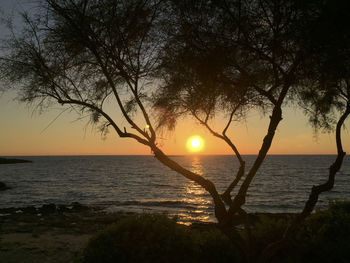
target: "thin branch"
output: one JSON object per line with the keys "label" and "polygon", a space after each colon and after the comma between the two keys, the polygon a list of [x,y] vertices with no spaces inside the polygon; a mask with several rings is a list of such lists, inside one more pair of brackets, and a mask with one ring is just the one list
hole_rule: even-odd
{"label": "thin branch", "polygon": [[[120,98],[113,80],[109,73],[106,65],[103,61],[97,50],[95,43],[86,36],[91,36],[96,37],[92,29],[89,26],[88,28],[90,32],[85,32],[88,35],[83,35],[83,39],[85,39],[86,43],[86,47],[90,50],[97,60],[97,61],[101,68],[103,73],[107,79],[107,80],[113,91],[115,97],[117,101],[119,107],[123,115],[128,122],[131,126],[131,127],[135,129],[143,136],[148,140],[150,139],[149,135],[138,126],[130,117],[125,110]],[[62,8],[62,7],[57,4],[52,0],[48,0],[48,2],[55,11],[63,18],[67,20],[72,27],[76,28],[77,32],[84,32],[86,28],[82,28],[78,25],[75,22]],[[123,77],[127,83],[129,79],[127,75]]]}
{"label": "thin branch", "polygon": [[348,102],[346,108],[344,112],[337,122],[336,131],[336,136],[337,158],[330,167],[329,170],[328,180],[324,183],[320,185],[312,187],[311,192],[307,201],[301,213],[297,215],[290,225],[289,225],[284,234],[282,239],[276,242],[270,244],[266,247],[262,253],[261,258],[261,262],[267,262],[282,248],[283,248],[294,232],[297,227],[310,215],[314,208],[318,200],[320,194],[333,188],[335,179],[335,176],[340,169],[344,158],[346,154],[343,150],[341,136],[341,130],[344,123],[346,119],[350,114],[350,102]]}
{"label": "thin branch", "polygon": [[211,128],[207,121],[208,120],[206,117],[206,121],[204,121],[192,110],[190,110],[192,115],[197,119],[200,123],[201,124],[207,128],[212,135],[225,141],[231,148],[234,152],[238,159],[241,164],[244,162],[237,148],[232,142],[226,135],[222,135],[215,131]]}
{"label": "thin branch", "polygon": [[120,108],[123,115],[130,125],[135,129],[142,135],[148,139],[150,139],[150,138],[147,133],[148,132],[145,132],[132,120],[126,111],[122,103],[116,88],[114,82],[111,77],[106,67],[102,61],[102,60],[95,48],[91,47],[91,51],[92,51],[96,58],[99,62],[100,66],[101,67],[104,74],[107,79],[107,80],[113,91],[115,97],[117,101],[119,108]]}
{"label": "thin branch", "polygon": [[231,112],[229,119],[225,127],[222,132],[222,135],[225,136],[226,136],[226,133],[228,129],[232,122],[233,117],[235,113],[240,105],[237,105]]}
{"label": "thin branch", "polygon": [[144,139],[143,139],[135,134],[127,132],[124,129],[124,132],[120,129],[110,116],[101,109],[92,104],[82,101],[80,101],[72,99],[64,100],[60,99],[59,98],[58,103],[63,104],[74,104],[83,106],[91,109],[99,113],[104,117],[105,117],[107,121],[111,124],[116,131],[119,136],[123,138],[123,137],[127,137],[132,138],[145,145],[150,146],[150,143]]}
{"label": "thin branch", "polygon": [[221,196],[225,203],[229,206],[233,205],[231,195],[231,193],[235,187],[236,187],[240,180],[243,176],[245,172],[245,162],[243,161],[234,179],[226,190]]}
{"label": "thin branch", "polygon": [[240,164],[240,167],[234,179],[223,194],[221,196],[222,200],[228,205],[230,206],[232,204],[231,193],[234,188],[238,183],[244,174],[245,170],[245,162],[239,152],[237,148],[230,139],[225,133],[228,127],[232,120],[233,113],[238,109],[238,105],[234,111],[233,110],[230,116],[230,120],[224,130],[222,135],[212,129],[209,125],[207,121],[208,121],[208,114],[204,122],[195,112],[196,111],[191,111],[192,115],[204,126],[212,133],[212,135],[225,141],[231,148],[234,152]]}
{"label": "thin branch", "polygon": [[266,97],[270,100],[272,104],[276,105],[277,103],[277,101],[273,96],[271,92],[271,88],[269,91],[265,91],[265,90],[261,88],[256,85],[252,85],[253,88],[261,95]]}
{"label": "thin branch", "polygon": [[40,133],[41,134],[47,130],[61,115],[69,109],[70,108],[67,108],[62,111],[49,123]]}

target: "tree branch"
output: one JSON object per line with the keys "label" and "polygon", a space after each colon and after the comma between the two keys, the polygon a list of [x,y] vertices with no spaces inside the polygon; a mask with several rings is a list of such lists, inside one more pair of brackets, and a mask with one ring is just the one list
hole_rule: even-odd
{"label": "tree branch", "polygon": [[124,132],[120,129],[110,116],[101,109],[92,104],[82,101],[71,99],[66,100],[62,99],[57,99],[58,103],[63,104],[74,104],[89,108],[99,113],[104,117],[105,117],[107,121],[111,124],[116,131],[119,136],[123,138],[126,137],[132,138],[136,140],[140,143],[147,146],[150,146],[150,143],[146,140],[143,139],[135,134],[124,131]]}
{"label": "tree branch", "polygon": [[179,173],[188,179],[195,182],[201,186],[212,196],[215,206],[215,215],[219,222],[219,224],[223,225],[227,224],[227,212],[225,206],[220,197],[218,193],[214,184],[209,180],[203,177],[184,168],[164,154],[157,146],[151,144],[151,148],[156,158],[162,163],[171,169]]}
{"label": "tree branch", "polygon": [[238,183],[244,174],[245,168],[245,162],[239,152],[237,148],[226,134],[226,132],[228,128],[232,121],[233,116],[239,107],[239,104],[231,113],[229,119],[229,120],[222,133],[222,135],[215,131],[209,126],[208,121],[208,113],[204,121],[197,115],[195,111],[191,110],[191,114],[204,126],[209,130],[212,135],[216,137],[225,141],[231,148],[234,152],[240,164],[239,170],[238,171],[234,179],[223,194],[221,196],[222,200],[228,205],[231,205],[232,202],[230,193],[231,193],[234,188]]}
{"label": "tree branch", "polygon": [[337,123],[336,130],[336,136],[337,158],[329,168],[328,180],[324,183],[320,185],[312,187],[311,192],[307,201],[301,213],[295,217],[295,218],[292,222],[288,227],[285,232],[282,239],[276,242],[269,244],[263,251],[261,257],[261,262],[268,262],[279,250],[285,246],[297,227],[310,215],[314,208],[318,200],[320,194],[333,188],[336,174],[340,169],[344,158],[346,154],[343,150],[342,146],[341,135],[341,130],[345,120],[350,114],[350,101],[347,102],[346,109],[342,115],[339,119]]}
{"label": "tree branch", "polygon": [[231,217],[238,212],[239,208],[245,203],[246,194],[251,183],[256,173],[257,172],[266,156],[269,149],[272,143],[273,138],[275,134],[276,129],[278,125],[282,119],[282,111],[280,106],[275,106],[273,110],[272,114],[270,118],[270,122],[266,136],[264,138],[263,143],[261,147],[258,155],[253,165],[242,184],[237,195],[235,197],[232,204],[229,209],[229,213]]}

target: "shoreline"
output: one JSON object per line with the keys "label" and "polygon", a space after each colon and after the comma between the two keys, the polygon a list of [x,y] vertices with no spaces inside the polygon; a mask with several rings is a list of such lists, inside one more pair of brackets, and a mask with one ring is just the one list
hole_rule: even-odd
{"label": "shoreline", "polygon": [[[30,263],[42,263],[46,262],[65,263],[74,262],[79,257],[93,235],[104,229],[108,225],[128,216],[138,214],[130,212],[107,212],[100,207],[86,206],[76,202],[69,205],[62,205],[48,204],[38,207],[31,206],[18,208],[14,207],[0,209],[0,257],[4,263],[10,263],[23,262],[23,259]],[[258,220],[258,215],[265,215],[270,217],[283,218],[293,216],[290,214],[273,214],[256,213],[250,215],[254,221]],[[216,225],[216,223],[193,222],[189,227],[200,229],[207,229]]]}
{"label": "shoreline", "polygon": [[[32,206],[16,208],[17,207],[4,208],[0,208],[0,254],[1,262],[6,263],[16,263],[20,262],[33,263],[76,263],[81,257],[84,249],[87,245],[91,237],[103,230],[109,225],[116,222],[121,219],[126,217],[140,214],[141,213],[125,212],[121,211],[113,212],[109,212],[100,207],[89,206],[83,205],[77,202],[74,202],[69,205],[46,204],[39,207]],[[298,214],[296,213],[248,213],[250,222],[254,225],[266,222],[264,227],[269,226],[276,227],[274,223],[271,226],[271,222],[282,223],[286,223]],[[206,231],[216,227],[217,223],[208,223],[197,221],[186,227],[193,230]],[[241,218],[236,218],[236,223],[242,224]]]}
{"label": "shoreline", "polygon": [[8,263],[24,262],[29,263],[42,263],[46,262],[65,263],[74,262],[81,254],[83,249],[93,235],[102,230],[108,225],[118,220],[132,214],[119,212],[115,213],[107,213],[98,208],[84,206],[78,203],[73,203],[69,206],[49,204],[36,208],[33,206],[18,208],[13,207],[0,209],[0,254],[1,262]]}

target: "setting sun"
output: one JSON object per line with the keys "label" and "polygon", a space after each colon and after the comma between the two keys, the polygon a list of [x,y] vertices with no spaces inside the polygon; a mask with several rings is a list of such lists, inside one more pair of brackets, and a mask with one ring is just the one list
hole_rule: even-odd
{"label": "setting sun", "polygon": [[197,138],[193,138],[195,139],[192,139],[191,143],[191,147],[196,148],[200,147],[201,143],[199,139]]}
{"label": "setting sun", "polygon": [[204,145],[203,140],[200,136],[191,136],[187,141],[187,147],[190,152],[197,152],[202,150]]}

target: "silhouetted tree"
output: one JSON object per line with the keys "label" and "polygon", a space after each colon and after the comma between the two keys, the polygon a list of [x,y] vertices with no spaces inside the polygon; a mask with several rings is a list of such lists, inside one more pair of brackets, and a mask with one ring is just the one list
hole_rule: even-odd
{"label": "silhouetted tree", "polygon": [[[57,0],[46,0],[42,2],[35,15],[23,14],[24,28],[18,37],[13,29],[13,36],[3,44],[0,70],[2,79],[7,81],[8,88],[19,90],[21,100],[28,103],[36,103],[43,108],[55,103],[72,107],[81,113],[90,112],[92,122],[100,122],[102,131],[111,126],[121,138],[131,138],[144,145],[148,146],[160,162],[206,189],[213,198],[215,205],[215,213],[220,223],[227,212],[220,196],[212,182],[199,175],[184,168],[164,154],[157,144],[157,136],[151,111],[153,106],[149,97],[155,89],[159,64],[159,54],[163,47],[164,38],[162,31],[163,23],[168,14],[167,10],[169,6],[167,2],[158,0]],[[105,103],[107,99],[114,101],[128,127],[124,127],[105,110]],[[136,114],[143,120],[136,122]]]}
{"label": "silhouetted tree", "polygon": [[[248,237],[246,246],[248,259],[255,261],[257,256],[262,263],[268,261],[284,246],[293,232],[313,210],[320,193],[329,190],[333,187],[335,174],[339,171],[345,154],[342,148],[340,132],[344,122],[350,112],[349,105],[349,89],[343,77],[333,73],[347,71],[349,55],[343,52],[349,49],[346,29],[338,31],[337,26],[345,27],[346,21],[333,21],[336,17],[347,18],[346,14],[337,11],[347,9],[343,6],[325,1],[291,1],[287,0],[269,1],[182,1],[172,1],[175,12],[173,27],[168,31],[169,39],[163,55],[162,70],[165,81],[162,91],[158,95],[156,104],[178,114],[190,114],[215,136],[225,141],[232,149],[241,165],[237,173],[221,198],[228,205],[227,218],[229,227],[235,215],[246,216],[243,207],[249,186],[265,158],[270,147],[277,127],[282,118],[282,106],[287,102],[299,102],[309,115],[312,125],[316,128],[333,128],[334,109],[344,111],[336,123],[337,158],[330,168],[329,179],[326,183],[313,188],[303,210],[295,219],[285,232],[283,239],[269,245],[258,256],[248,248],[253,245]],[[239,121],[245,117],[245,113],[251,109],[271,113],[269,127],[253,166],[245,175],[245,162],[234,142],[227,135],[227,131],[233,121]],[[221,132],[214,130],[209,121],[221,112],[227,115],[227,124]],[[241,179],[243,182],[232,200],[230,193]],[[250,236],[250,224],[245,224],[248,236]],[[167,118],[159,118],[165,122],[160,124],[168,125]]]}
{"label": "silhouetted tree", "polygon": [[337,153],[336,158],[329,168],[328,177],[327,181],[319,185],[313,187],[301,213],[297,215],[285,231],[282,239],[269,245],[263,252],[262,257],[264,261],[268,261],[280,249],[286,244],[298,226],[312,213],[318,200],[320,194],[333,188],[336,174],[340,170],[344,158],[346,154],[343,150],[341,135],[341,130],[345,121],[350,114],[350,26],[347,16],[348,5],[347,1],[339,0],[341,1],[328,1],[317,6],[312,13],[307,12],[308,15],[306,21],[308,27],[314,29],[301,37],[302,45],[308,54],[308,58],[303,61],[303,69],[302,83],[297,92],[297,99],[300,105],[308,116],[310,122],[317,132],[318,128],[327,131],[335,130],[335,134]]}
{"label": "silhouetted tree", "polygon": [[[332,106],[343,108],[345,104],[338,104],[341,97],[347,97],[346,110],[339,120],[336,129],[339,162],[335,166],[330,182],[338,170],[345,154],[342,149],[340,133],[343,123],[349,112],[349,89],[347,85],[347,73],[338,77],[336,69],[326,73],[322,68],[328,68],[320,58],[330,58],[332,53],[320,46],[316,40],[321,34],[311,34],[321,23],[328,2],[282,0],[268,1],[220,0],[216,1],[108,0],[44,0],[35,16],[23,14],[24,26],[22,33],[7,40],[2,51],[0,70],[2,79],[7,81],[9,88],[18,89],[22,101],[39,104],[43,108],[54,103],[72,106],[82,113],[90,112],[92,122],[100,122],[102,131],[112,127],[120,137],[133,139],[150,148],[154,155],[160,162],[203,187],[211,196],[214,202],[215,212],[220,228],[232,238],[252,262],[259,256],[261,261],[267,261],[284,245],[290,234],[314,208],[319,193],[330,188],[328,184],[314,189],[304,210],[287,231],[284,239],[269,246],[259,255],[253,254],[249,220],[244,220],[248,239],[244,240],[235,227],[235,217],[248,217],[243,208],[249,187],[267,154],[282,116],[282,106],[289,100],[293,101],[301,99],[309,105],[308,110],[322,108],[321,115],[318,110],[314,116],[329,118]],[[164,126],[171,128],[175,126],[177,117],[189,113],[214,135],[229,144],[240,164],[240,168],[225,191],[220,195],[214,184],[203,176],[186,169],[167,156],[157,144],[157,128]],[[257,110],[270,114],[269,125],[258,154],[251,168],[246,172],[245,162],[234,142],[227,134],[232,122],[242,120],[250,110]],[[105,110],[106,99],[114,102],[128,127],[124,127]],[[216,131],[210,124],[210,120],[219,114],[227,115],[227,122],[222,131]],[[324,95],[334,92],[328,111]],[[347,61],[335,60],[333,69],[347,65]],[[242,181],[236,195],[232,199],[231,192]],[[329,84],[332,79],[336,79],[338,89]],[[141,116],[143,121],[137,121],[136,115]],[[330,39],[325,36],[325,44]]]}

